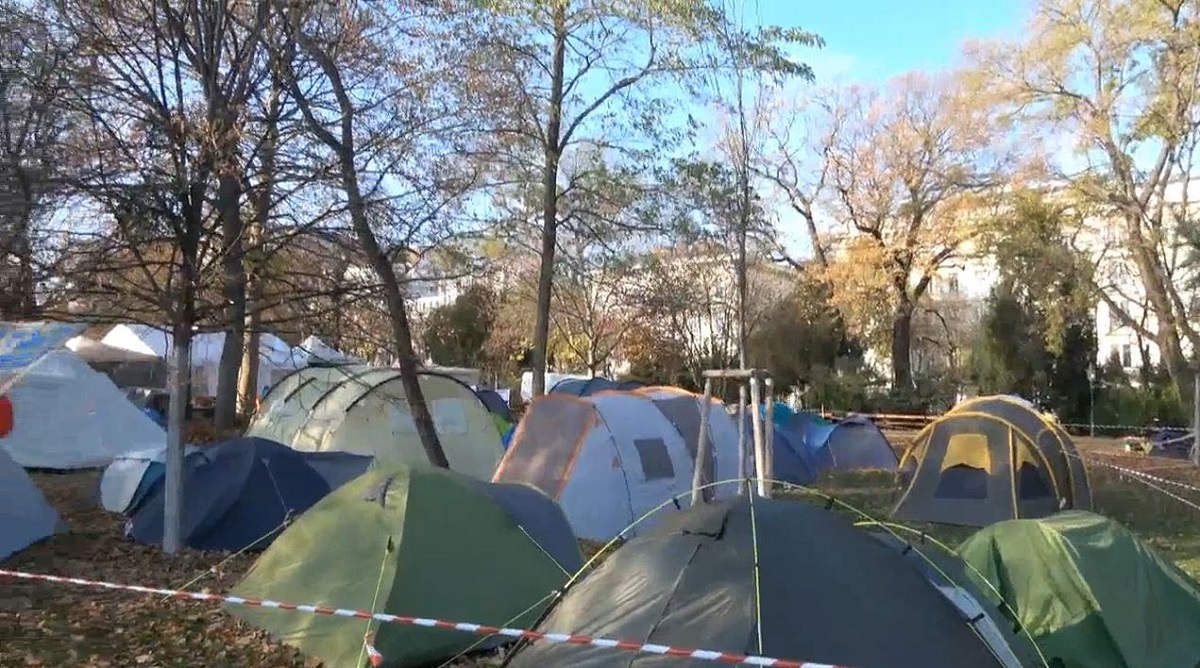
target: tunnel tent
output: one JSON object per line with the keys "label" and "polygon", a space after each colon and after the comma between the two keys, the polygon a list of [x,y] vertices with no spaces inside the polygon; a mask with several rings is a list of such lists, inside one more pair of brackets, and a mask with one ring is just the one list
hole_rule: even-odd
{"label": "tunnel tent", "polygon": [[[403,388],[399,369],[348,365],[337,367],[309,367],[286,378],[268,395],[264,410],[257,414],[246,435],[271,439],[302,451],[334,451],[373,456],[382,464],[428,465],[429,461],[418,436]],[[420,371],[419,381],[446,456],[452,469],[479,479],[490,479],[503,452],[500,434],[489,411],[469,386],[453,377],[434,372]]]}
{"label": "tunnel tent", "polygon": [[[696,459],[681,433],[650,399],[633,392],[603,392],[583,398],[553,393],[536,398],[530,405],[492,479],[496,482],[524,483],[534,486],[560,503],[578,537],[600,541],[610,540],[655,509],[676,499],[680,505],[690,502],[686,494],[691,490]],[[714,449],[714,480],[737,478],[737,450],[718,447]],[[662,515],[656,512],[625,534],[635,535],[650,528]],[[734,492],[726,486],[717,489],[717,495]]]}
{"label": "tunnel tent", "polygon": [[902,520],[945,523],[980,527],[1007,519],[1044,517],[1057,511],[1073,507],[1077,498],[1090,509],[1091,497],[1086,474],[1078,457],[1064,454],[1063,441],[1050,424],[1033,409],[1009,398],[992,401],[972,400],[959,405],[923,429],[903,457],[900,468],[900,480],[905,488],[891,515]]}
{"label": "tunnel tent", "polygon": [[1000,521],[977,532],[960,545],[956,552],[972,566],[984,592],[1012,607],[1018,620],[1035,639],[1051,664],[1067,668],[1122,668],[1141,666],[1160,668],[1195,668],[1200,662],[1200,590],[1192,579],[1121,525],[1105,517],[1085,511],[1066,511],[1044,519]]}
{"label": "tunnel tent", "polygon": [[63,526],[56,511],[48,502],[29,474],[4,451],[0,449],[0,562],[40,541],[51,537]]}
{"label": "tunnel tent", "polygon": [[[664,386],[644,386],[631,391],[649,400],[675,428],[681,435],[693,461],[697,455],[699,443],[704,402],[703,396],[676,387]],[[707,429],[709,456],[705,463],[702,484],[721,482],[716,476],[716,458],[712,453],[738,453],[738,433],[736,421],[720,400],[711,398]],[[713,499],[715,488],[702,489],[705,500]],[[741,477],[735,471],[732,477]]]}
{"label": "tunnel tent", "polygon": [[[533,624],[545,605],[584,563],[576,540],[559,506],[529,486],[486,483],[444,469],[396,467],[373,470],[325,498],[301,517],[261,557],[234,590],[234,596],[310,602],[314,604],[520,628]],[[360,619],[294,613],[266,608],[227,606],[230,612],[330,666],[359,666],[367,623]],[[395,624],[375,624],[373,645],[388,666],[434,665],[465,650],[486,648],[506,639],[481,644],[479,635]]]}
{"label": "tunnel tent", "polygon": [[[669,513],[655,529],[626,543],[565,592],[535,629],[542,632],[569,633],[628,641],[850,666],[887,666],[891,668],[987,668],[1013,665],[1001,662],[954,605],[901,557],[900,550],[876,540],[834,512],[796,499],[743,496]],[[700,668],[712,665],[710,661],[660,655],[634,655],[603,647],[535,641],[522,645],[512,654],[511,668],[570,666],[577,668]]]}

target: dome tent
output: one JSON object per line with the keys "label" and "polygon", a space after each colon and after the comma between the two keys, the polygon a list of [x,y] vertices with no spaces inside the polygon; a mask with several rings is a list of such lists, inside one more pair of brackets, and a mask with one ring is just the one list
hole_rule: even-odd
{"label": "dome tent", "polygon": [[[330,367],[308,367],[286,376],[267,395],[245,435],[272,439],[301,451],[337,451],[374,456],[381,464],[428,465],[428,459],[418,437],[397,368],[356,365]],[[452,469],[479,479],[490,479],[503,452],[500,435],[491,414],[471,388],[455,378],[435,372],[419,372],[419,381],[442,445]]]}
{"label": "dome tent", "polygon": [[[537,398],[529,405],[495,474],[493,481],[530,484],[560,503],[579,538],[601,541],[612,539],[646,513],[692,488],[696,442],[689,442],[650,397],[634,392],[602,392],[584,398],[552,393]],[[736,443],[726,448],[714,438],[712,480],[738,478]],[[657,516],[631,530],[633,534],[650,527],[657,520]]]}
{"label": "dome tent", "polygon": [[1039,644],[1047,658],[1065,668],[1125,668],[1139,666],[1158,668],[1194,668],[1200,661],[1200,593],[1194,581],[1117,523],[1088,511],[1067,511],[1045,519],[1007,521],[991,525],[969,537],[956,552],[995,588],[992,597],[1005,600],[1015,611],[1017,618]]}
{"label": "dome tent", "polygon": [[[267,547],[286,522],[302,513],[333,489],[320,472],[306,462],[304,454],[267,440],[256,438],[239,438],[206,449],[203,456],[185,459],[184,486],[187,491],[182,509],[182,537],[186,545],[195,549],[233,551]],[[140,542],[158,545],[162,540],[165,494],[165,485],[158,483],[147,496],[127,524],[127,535]],[[359,459],[362,472],[371,464],[370,458],[363,457]]]}
{"label": "dome tent", "polygon": [[[653,531],[628,542],[567,591],[538,626],[539,630],[676,646],[854,666],[887,666],[891,668],[994,668],[1002,665],[951,603],[892,548],[846,522],[835,513],[795,499],[766,499],[745,496],[671,513]],[[702,668],[711,662],[658,655],[635,656],[609,648],[536,642],[520,647],[509,664],[514,668],[569,666],[576,668],[643,667]]]}
{"label": "dome tent", "polygon": [[[398,467],[372,471],[335,492],[307,512],[278,539],[234,589],[234,595],[361,609],[383,612],[515,627],[531,625],[547,601],[583,563],[577,543],[559,507],[539,492],[526,486],[484,483],[443,469]],[[271,609],[230,606],[229,611],[331,666],[356,666],[368,624],[360,619],[305,615]],[[391,624],[378,625],[373,645],[383,656],[385,666],[418,666],[445,659],[476,644],[479,637],[457,632]]]}
{"label": "dome tent", "polygon": [[861,416],[851,415],[837,421],[830,421],[812,412],[800,412],[788,421],[804,434],[805,443],[809,449],[819,452],[818,458],[828,462],[830,468],[838,470],[875,470],[895,471],[898,463],[895,451],[882,431],[870,420]]}
{"label": "dome tent", "polygon": [[900,477],[906,488],[891,514],[897,519],[983,527],[1005,519],[1043,517],[1062,509],[1091,509],[1092,501],[1087,472],[1068,434],[1023,399],[1004,396],[978,397],[962,403],[923,429],[900,461]]}

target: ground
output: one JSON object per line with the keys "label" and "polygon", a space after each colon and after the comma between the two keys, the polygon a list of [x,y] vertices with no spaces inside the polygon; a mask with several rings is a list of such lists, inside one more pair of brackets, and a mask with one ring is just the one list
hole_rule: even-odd
{"label": "ground", "polygon": [[[193,666],[319,667],[209,604],[164,600],[159,597],[69,587],[37,582],[2,580],[0,590],[0,666],[178,667]],[[3,568],[169,588],[187,587],[216,592],[229,591],[254,558],[190,552],[170,560],[156,549],[131,543],[122,537],[122,520],[101,510],[96,500],[97,473],[35,474],[35,479],[72,528],[72,532],[33,547],[3,564]],[[1089,462],[1097,511],[1124,523],[1195,577],[1200,577],[1200,508],[1192,508],[1096,462],[1101,461],[1200,486],[1200,472],[1178,462],[1123,454],[1114,441],[1082,439],[1080,446]],[[823,489],[882,520],[894,494],[891,475],[861,474],[837,476],[821,483]],[[952,544],[969,534],[969,530],[928,527],[930,533]],[[1167,487],[1199,505],[1200,493]],[[894,441],[902,442],[908,435],[892,434]]]}

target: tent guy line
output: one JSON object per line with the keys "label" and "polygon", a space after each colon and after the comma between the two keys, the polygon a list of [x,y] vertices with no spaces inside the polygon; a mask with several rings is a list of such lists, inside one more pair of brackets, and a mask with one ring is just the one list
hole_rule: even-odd
{"label": "tent guy line", "polygon": [[691,649],[570,634],[539,632],[525,629],[503,628],[478,624],[378,613],[367,611],[288,603],[198,592],[192,592],[0,569],[0,576],[18,579],[163,596],[180,599],[221,603],[233,605],[278,609],[317,615],[369,619],[385,623],[451,630],[485,636],[496,635],[555,644],[587,645],[633,652],[692,659],[734,665],[768,666],[774,668],[849,668],[853,667],[697,649]]}

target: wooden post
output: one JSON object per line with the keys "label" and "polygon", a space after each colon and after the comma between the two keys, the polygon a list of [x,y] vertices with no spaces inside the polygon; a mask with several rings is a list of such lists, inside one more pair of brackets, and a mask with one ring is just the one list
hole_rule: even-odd
{"label": "wooden post", "polygon": [[708,459],[709,447],[708,428],[712,403],[712,378],[706,378],[705,382],[703,404],[700,417],[700,426],[693,473],[691,505],[696,506],[704,501],[704,485],[713,481],[705,481],[705,465]]}
{"label": "wooden post", "polygon": [[[740,480],[748,480],[751,476],[746,438],[746,414],[745,409],[747,402],[747,387],[743,384],[739,384],[738,397],[738,405],[736,414],[738,423],[738,472]],[[747,491],[744,486],[739,483],[738,488],[739,496]]]}
{"label": "wooden post", "polygon": [[763,439],[762,422],[762,416],[759,409],[762,395],[759,380],[756,375],[749,378],[750,392],[750,404],[752,432],[756,462],[756,477],[758,485],[758,492],[760,496],[766,498],[770,498],[770,490],[767,480],[767,461]]}
{"label": "wooden post", "polygon": [[774,386],[772,378],[766,377],[763,381],[765,389],[765,404],[766,418],[764,428],[764,445],[766,465],[766,480],[774,480],[774,452],[773,448],[774,432]]}

